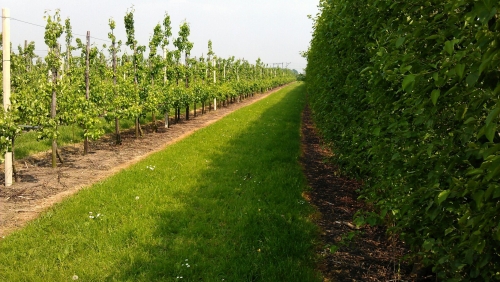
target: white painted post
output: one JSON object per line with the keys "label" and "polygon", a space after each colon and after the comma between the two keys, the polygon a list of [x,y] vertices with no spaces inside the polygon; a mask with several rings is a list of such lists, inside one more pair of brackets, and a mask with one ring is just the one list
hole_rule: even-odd
{"label": "white painted post", "polygon": [[3,47],[3,105],[6,112],[10,106],[10,53],[11,52],[10,47],[10,10],[6,8],[3,8],[2,11],[3,42],[2,41]]}
{"label": "white painted post", "polygon": [[[10,100],[11,85],[10,82],[10,23],[10,10],[7,8],[2,8],[2,15],[3,51],[3,102],[4,110],[8,111],[11,105]],[[5,157],[5,186],[8,187],[12,185],[13,168],[12,165],[12,152],[6,152]]]}
{"label": "white painted post", "polygon": [[[216,71],[215,67],[216,67],[215,61],[215,57],[212,62],[213,70],[214,68],[213,73],[213,79],[215,85],[216,83]],[[217,100],[218,99],[214,98],[214,110],[217,110]]]}
{"label": "white painted post", "polygon": [[5,155],[5,186],[7,187],[12,186],[13,182],[13,171],[12,156],[12,152],[6,152]]}
{"label": "white painted post", "polygon": [[[86,88],[85,97],[87,101],[89,100],[90,92],[90,40],[90,31],[87,31],[86,38],[86,61],[85,78],[85,82]],[[87,155],[89,151],[89,141],[88,136],[85,136],[84,141],[84,155]],[[85,128],[83,132],[87,133],[87,128]]]}

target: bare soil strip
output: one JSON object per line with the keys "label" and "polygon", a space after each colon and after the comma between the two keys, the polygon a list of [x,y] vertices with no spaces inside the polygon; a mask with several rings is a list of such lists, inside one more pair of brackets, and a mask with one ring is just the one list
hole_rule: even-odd
{"label": "bare soil strip", "polygon": [[[337,176],[338,170],[327,159],[334,156],[319,136],[312,120],[310,110],[306,107],[303,113],[302,122],[302,152],[301,163],[311,189],[304,197],[317,208],[317,213],[314,217],[316,223],[320,228],[322,245],[318,252],[322,258],[319,269],[324,275],[326,281],[435,281],[434,276],[425,273],[414,271],[408,262],[398,262],[408,251],[400,240],[396,237],[388,239],[386,235],[386,229],[380,226],[374,227],[365,226],[358,230],[352,223],[353,216],[359,209],[370,210],[364,202],[358,200],[358,194],[356,190],[361,188],[361,184],[356,181],[343,177]],[[341,239],[347,237],[350,232],[358,234],[350,241],[344,239],[345,244],[341,244]],[[334,245],[340,248],[333,254],[329,248]]]}
{"label": "bare soil strip", "polygon": [[[189,120],[182,120],[166,129],[162,124],[158,124],[159,129],[157,133],[152,132],[152,125],[143,126],[144,136],[140,138],[135,138],[133,129],[122,133],[122,145],[115,145],[114,135],[108,135],[91,143],[89,154],[83,156],[83,144],[75,144],[61,148],[61,153],[64,163],[53,169],[51,165],[50,152],[43,152],[15,162],[21,180],[10,187],[1,186],[0,191],[0,239],[13,231],[22,227],[29,221],[35,218],[43,211],[82,189],[100,181],[141,160],[151,154],[164,149],[169,145],[182,139],[196,131],[209,125],[219,120],[228,114],[262,99],[282,88],[282,87],[261,94],[257,94],[242,101],[230,104],[225,107],[218,107],[216,111],[211,111],[201,116],[201,109],[195,118],[192,112]],[[0,176],[0,183],[4,184],[4,175],[3,172]]]}

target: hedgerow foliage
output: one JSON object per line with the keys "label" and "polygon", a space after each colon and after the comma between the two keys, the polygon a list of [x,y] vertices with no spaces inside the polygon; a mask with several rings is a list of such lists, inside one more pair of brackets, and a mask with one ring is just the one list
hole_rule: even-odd
{"label": "hedgerow foliage", "polygon": [[449,281],[500,280],[500,139],[499,130],[500,98],[500,3],[495,0],[414,0],[410,1],[342,0],[320,0],[320,13],[315,20],[313,37],[310,48],[306,53],[308,61],[306,72],[308,91],[315,118],[325,137],[333,142],[336,160],[346,173],[365,180],[362,197],[376,206],[380,212],[380,217],[390,221],[394,227],[391,231],[397,232],[412,249],[414,258],[433,268],[439,278]]}

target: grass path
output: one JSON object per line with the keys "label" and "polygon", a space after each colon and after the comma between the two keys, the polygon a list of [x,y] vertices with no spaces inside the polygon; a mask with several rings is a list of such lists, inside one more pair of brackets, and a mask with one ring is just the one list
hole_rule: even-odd
{"label": "grass path", "polygon": [[294,84],[252,105],[238,111],[132,166],[120,173],[77,194],[52,208],[25,228],[13,233],[0,242],[0,281],[67,281],[78,278],[78,281],[321,281],[314,268],[316,264],[314,252],[317,228],[307,219],[313,209],[302,200],[301,193],[307,188],[298,160],[300,149],[300,114],[305,103],[303,84]]}

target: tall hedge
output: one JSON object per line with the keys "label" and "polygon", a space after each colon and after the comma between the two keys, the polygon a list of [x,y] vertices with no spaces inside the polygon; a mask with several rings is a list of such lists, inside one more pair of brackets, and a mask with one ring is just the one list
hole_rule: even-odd
{"label": "tall hedge", "polygon": [[499,130],[500,98],[500,3],[496,0],[414,0],[410,1],[376,0],[320,0],[320,12],[315,20],[313,38],[307,54],[306,83],[315,119],[324,136],[332,142],[336,160],[345,173],[363,179],[362,197],[376,206],[381,217],[395,226],[390,231],[397,232],[412,249],[414,258],[427,266],[431,266],[442,281],[500,280],[500,137]]}

